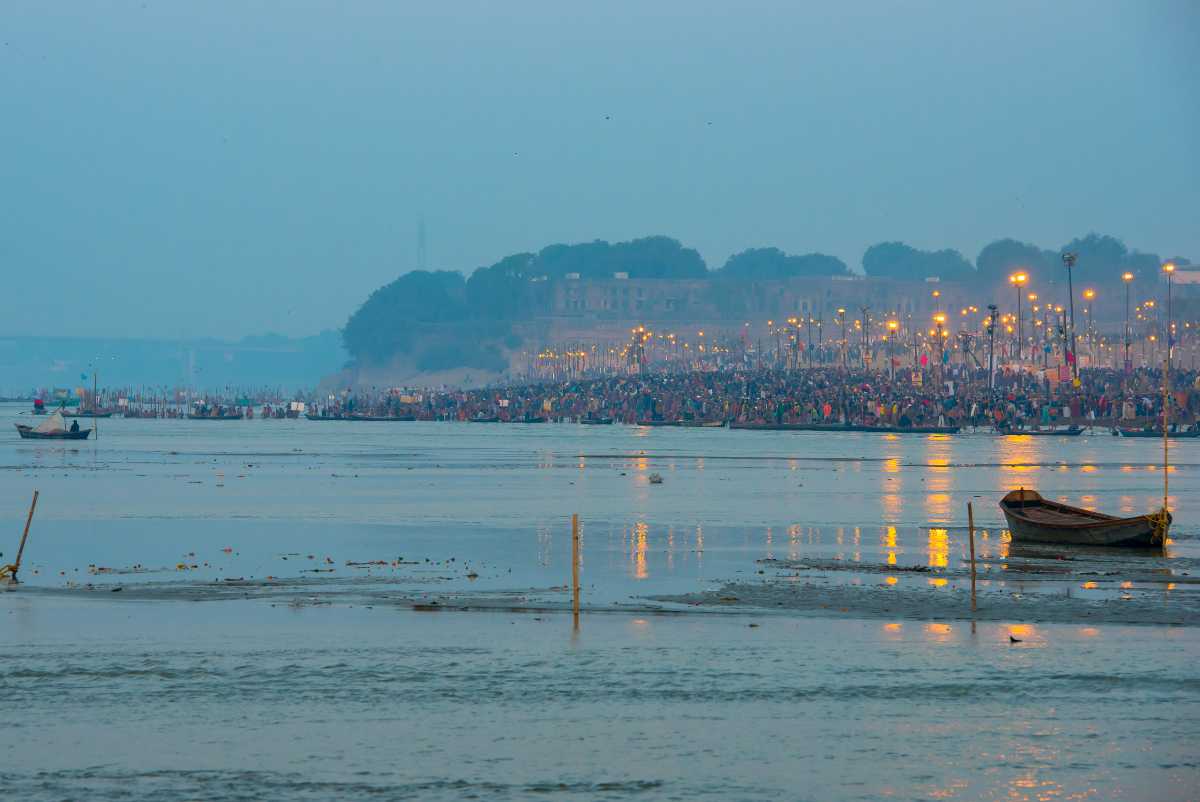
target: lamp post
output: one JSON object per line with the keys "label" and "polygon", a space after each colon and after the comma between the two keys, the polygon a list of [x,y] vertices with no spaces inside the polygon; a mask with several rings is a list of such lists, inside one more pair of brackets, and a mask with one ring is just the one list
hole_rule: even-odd
{"label": "lamp post", "polygon": [[1133,273],[1129,272],[1124,272],[1122,278],[1125,288],[1125,317],[1124,340],[1124,372],[1128,374],[1131,370],[1130,353],[1131,340],[1130,317],[1130,285],[1134,277]]}
{"label": "lamp post", "polygon": [[846,329],[845,308],[837,308],[837,314],[841,329],[841,358],[843,370],[847,370],[848,344]]}
{"label": "lamp post", "polygon": [[1083,297],[1086,302],[1085,309],[1085,330],[1087,337],[1090,363],[1094,366],[1095,360],[1095,350],[1094,335],[1091,310],[1092,302],[1095,296],[1095,291],[1090,288],[1084,290]]}
{"label": "lamp post", "polygon": [[933,317],[936,328],[936,335],[938,346],[938,372],[939,386],[944,380],[944,361],[945,357],[944,350],[943,328],[946,320],[945,314],[938,312]]}
{"label": "lamp post", "polygon": [[994,340],[995,328],[998,316],[998,310],[995,304],[988,305],[987,331],[989,338],[989,390],[994,390]]}
{"label": "lamp post", "polygon": [[1076,351],[1076,344],[1074,320],[1073,293],[1073,284],[1072,269],[1077,260],[1077,253],[1067,252],[1061,256],[1068,273],[1069,295],[1069,335],[1070,351],[1074,383],[1078,384],[1078,357]]}
{"label": "lamp post", "polygon": [[863,352],[862,357],[863,367],[869,366],[872,361],[870,355],[871,342],[870,341],[869,314],[869,306],[863,305],[860,309],[862,316],[863,338]]}
{"label": "lamp post", "polygon": [[1028,275],[1024,271],[1020,271],[1009,276],[1009,280],[1016,289],[1017,309],[1017,348],[1016,359],[1018,366],[1022,359],[1022,314],[1021,310],[1022,290],[1028,279]]}
{"label": "lamp post", "polygon": [[894,382],[895,376],[895,359],[894,355],[895,349],[894,341],[898,333],[900,325],[898,320],[893,319],[887,321],[886,325],[888,332],[888,349],[890,377]]}
{"label": "lamp post", "polygon": [[1168,366],[1173,355],[1173,348],[1175,341],[1172,308],[1172,277],[1176,267],[1173,262],[1166,262],[1162,268],[1167,277],[1167,352]]}

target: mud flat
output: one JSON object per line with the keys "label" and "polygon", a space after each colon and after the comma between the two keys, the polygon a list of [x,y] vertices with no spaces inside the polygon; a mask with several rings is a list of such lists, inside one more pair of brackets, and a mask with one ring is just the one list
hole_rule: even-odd
{"label": "mud flat", "polygon": [[978,571],[977,610],[970,609],[969,568],[935,569],[877,564],[849,563],[837,560],[759,560],[761,579],[726,582],[716,589],[683,594],[651,596],[653,601],[710,609],[766,610],[810,615],[919,620],[971,620],[1046,623],[1200,626],[1200,578],[1185,570],[1165,574],[1154,567],[1136,563],[1120,568],[1111,555],[1082,555],[1078,560],[1043,554],[1001,566],[991,565]]}

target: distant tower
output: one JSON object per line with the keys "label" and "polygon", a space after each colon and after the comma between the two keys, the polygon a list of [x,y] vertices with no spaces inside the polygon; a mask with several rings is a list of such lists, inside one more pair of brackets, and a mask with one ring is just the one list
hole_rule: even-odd
{"label": "distant tower", "polygon": [[425,221],[423,215],[418,218],[417,235],[417,251],[416,255],[417,269],[422,270],[427,270],[427,241]]}

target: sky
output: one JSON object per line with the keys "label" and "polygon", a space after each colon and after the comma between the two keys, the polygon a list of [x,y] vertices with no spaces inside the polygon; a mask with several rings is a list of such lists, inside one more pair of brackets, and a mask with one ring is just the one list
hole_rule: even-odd
{"label": "sky", "polygon": [[1132,248],[1200,259],[1200,64],[1200,2],[708,2],[701,0],[570,2],[249,1],[48,3],[6,0],[0,43],[0,334],[142,337],[236,337],[270,331],[297,337],[340,326],[372,290],[417,266],[417,220],[425,220],[428,267],[469,272],[507,255],[550,244],[666,234],[698,249],[713,269],[747,246],[835,254],[857,270],[865,247],[886,239],[961,251],[971,260],[992,239],[1011,236],[1053,249],[1092,230],[1121,237]]}

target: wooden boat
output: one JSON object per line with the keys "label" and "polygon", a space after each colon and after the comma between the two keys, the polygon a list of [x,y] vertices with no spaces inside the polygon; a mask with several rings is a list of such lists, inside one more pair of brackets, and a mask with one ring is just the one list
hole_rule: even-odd
{"label": "wooden boat", "polygon": [[112,410],[99,410],[83,409],[85,410],[65,411],[61,413],[68,418],[111,418],[114,413]]}
{"label": "wooden boat", "polygon": [[81,429],[74,431],[69,430],[49,432],[38,432],[35,428],[26,425],[16,424],[16,427],[22,439],[67,440],[87,440],[93,429]]}
{"label": "wooden boat", "polygon": [[1000,434],[1009,435],[1052,436],[1077,436],[1083,433],[1083,429],[1075,424],[1065,428],[1047,428],[1041,429],[1037,428],[1027,429],[1022,429],[1007,427],[998,430]]}
{"label": "wooden boat", "polygon": [[1070,506],[1045,499],[1035,491],[1023,488],[1006,494],[1000,503],[1014,542],[1043,543],[1061,545],[1161,548],[1172,519],[1166,512],[1166,526],[1160,526],[1159,513],[1122,518]]}
{"label": "wooden boat", "polygon": [[470,418],[470,422],[481,423],[496,423],[500,422],[500,418],[497,416],[486,416],[481,415]]}
{"label": "wooden boat", "polygon": [[579,422],[585,425],[609,425],[613,424],[614,420],[612,417],[598,417],[588,416],[580,419]]}
{"label": "wooden boat", "polygon": [[724,420],[701,420],[691,419],[689,420],[683,420],[679,422],[679,426],[687,428],[722,428],[726,425]]}
{"label": "wooden boat", "polygon": [[346,416],[339,414],[328,414],[322,415],[311,413],[305,413],[306,419],[312,421],[337,421],[346,420]]}
{"label": "wooden boat", "polygon": [[415,416],[407,415],[397,415],[393,416],[352,413],[344,419],[355,421],[392,422],[410,422],[416,420]]}
{"label": "wooden boat", "polygon": [[511,422],[517,423],[536,424],[548,423],[548,419],[543,416],[527,415],[523,417],[515,419]]}
{"label": "wooden boat", "polygon": [[648,419],[646,420],[638,420],[635,425],[647,427],[677,427],[681,425],[683,421],[677,420]]}
{"label": "wooden boat", "polygon": [[187,415],[187,420],[241,420],[245,416],[240,412],[235,413],[224,413],[216,415],[189,413]]}
{"label": "wooden boat", "polygon": [[[1113,432],[1119,436],[1129,438],[1151,438],[1162,439],[1163,435],[1161,427],[1146,429],[1129,429],[1117,427]],[[1174,429],[1168,430],[1167,437],[1171,439],[1187,439],[1200,437],[1200,429],[1193,428],[1184,430]]]}
{"label": "wooden boat", "polygon": [[832,423],[776,423],[754,422],[731,422],[728,428],[735,429],[764,430],[773,431],[853,432],[911,434],[957,434],[961,429],[957,426],[915,426],[905,427],[886,425],[875,425]]}

